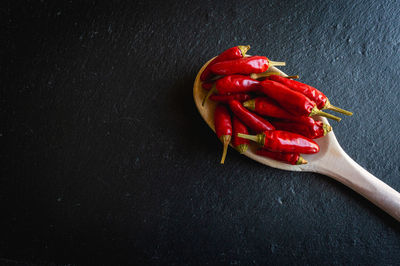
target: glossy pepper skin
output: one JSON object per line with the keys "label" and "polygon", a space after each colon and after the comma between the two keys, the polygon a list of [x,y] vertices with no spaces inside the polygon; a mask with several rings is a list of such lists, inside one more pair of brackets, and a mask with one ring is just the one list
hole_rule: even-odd
{"label": "glossy pepper skin", "polygon": [[214,112],[214,123],[215,129],[217,136],[221,141],[223,144],[223,154],[221,160],[221,164],[223,164],[225,160],[228,146],[231,140],[232,132],[232,126],[231,117],[229,112],[227,108],[223,105],[219,104],[216,108]]}
{"label": "glossy pepper skin", "polygon": [[225,95],[223,94],[240,93],[245,93],[258,90],[260,86],[260,81],[254,80],[247,76],[239,75],[230,75],[219,79],[216,81],[213,87],[207,94],[204,98],[202,104],[204,107],[204,104],[210,96],[214,93],[220,94]]}
{"label": "glossy pepper skin", "polygon": [[269,66],[269,61],[267,57],[261,56],[251,56],[249,57],[244,57],[239,59],[223,61],[212,65],[210,69],[213,74],[220,75],[226,75],[241,74],[248,75],[252,73],[259,73],[263,72],[267,70]]}
{"label": "glossy pepper skin", "polygon": [[258,143],[261,147],[270,151],[277,152],[300,153],[307,154],[311,154],[319,152],[320,148],[316,142],[310,139],[299,134],[294,133],[285,131],[277,130],[273,130],[269,131],[266,131],[255,136],[238,134],[239,137],[243,137],[254,141]]}
{"label": "glossy pepper skin", "polygon": [[322,92],[315,88],[309,85],[287,78],[277,75],[271,75],[267,78],[285,85],[291,89],[301,93],[306,96],[311,100],[315,102],[318,109],[329,109],[347,115],[352,115],[353,113],[349,111],[340,108],[332,105],[329,100]]}
{"label": "glossy pepper skin", "polygon": [[249,111],[245,108],[242,105],[239,101],[235,100],[229,102],[229,106],[234,115],[238,117],[246,126],[255,132],[258,133],[270,130],[274,130],[275,129],[273,125],[263,118]]}
{"label": "glossy pepper skin", "polygon": [[318,108],[319,109],[323,109],[326,104],[327,100],[327,97],[320,91],[313,87],[303,83],[287,78],[277,75],[272,75],[267,78],[285,85],[291,89],[301,93],[306,96],[311,100],[315,102]]}
{"label": "glossy pepper skin", "polygon": [[212,95],[210,96],[210,100],[214,101],[228,104],[230,101],[235,100],[239,101],[240,102],[246,101],[250,99],[250,95],[249,94],[239,93],[235,93],[237,94],[225,95]]}
{"label": "glossy pepper skin", "polygon": [[261,82],[261,86],[260,91],[264,94],[273,99],[281,106],[291,113],[292,115],[299,116],[309,116],[316,104],[307,97],[302,94],[298,92],[294,91],[286,86],[278,82],[270,80],[265,80]]}
{"label": "glossy pepper skin", "polygon": [[258,90],[260,86],[260,82],[256,80],[250,78],[250,77],[242,75],[229,75],[217,80],[215,83],[215,92],[219,94],[240,93],[250,92]]}
{"label": "glossy pepper skin", "polygon": [[305,123],[289,121],[274,121],[270,122],[275,126],[276,129],[281,130],[297,133],[311,139],[314,139],[322,137],[332,130],[331,126],[322,122],[323,121],[316,121],[314,120],[310,117],[307,118],[311,121]]}
{"label": "glossy pepper skin", "polygon": [[202,88],[208,91],[211,89],[214,83],[215,82],[203,82],[202,84]]}
{"label": "glossy pepper skin", "polygon": [[303,121],[308,122],[310,117],[304,116],[295,116],[288,112],[274,101],[266,97],[258,97],[253,99],[252,99],[243,103],[243,106],[249,109],[250,110],[255,112],[260,115],[270,117],[283,119],[291,121]]}
{"label": "glossy pepper skin", "polygon": [[306,96],[299,92],[295,91],[291,89],[285,85],[275,81],[271,80],[265,80],[260,82],[260,92],[274,100],[294,116],[306,116],[319,115],[324,116],[338,121],[342,120],[340,118],[324,112],[320,111],[317,107],[315,103]]}
{"label": "glossy pepper skin", "polygon": [[237,133],[248,134],[248,130],[246,126],[235,116],[234,115],[232,120],[233,126],[233,134],[232,145],[242,154],[248,149],[249,141],[249,140],[237,137]]}
{"label": "glossy pepper skin", "polygon": [[228,60],[238,59],[244,57],[246,53],[250,48],[250,46],[236,46],[226,50],[219,55],[210,62],[207,66],[202,73],[199,80],[203,81],[207,80],[212,77],[212,73],[210,69],[212,65],[216,64],[216,63]]}
{"label": "glossy pepper skin", "polygon": [[301,157],[299,153],[289,153],[277,152],[273,152],[263,149],[258,149],[257,151],[256,149],[256,154],[262,156],[270,158],[279,161],[294,165],[306,164],[308,162],[303,158]]}

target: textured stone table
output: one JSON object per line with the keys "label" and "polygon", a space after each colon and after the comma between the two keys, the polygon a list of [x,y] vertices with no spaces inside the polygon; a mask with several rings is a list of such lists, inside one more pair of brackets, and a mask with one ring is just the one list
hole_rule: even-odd
{"label": "textured stone table", "polygon": [[1,45],[2,104],[3,124],[0,134],[7,147],[2,149],[3,166],[0,187],[2,214],[0,233],[0,263],[19,264],[87,264],[92,263],[215,264],[369,264],[392,265],[400,261],[400,225],[395,220],[346,187],[322,175],[281,171],[258,164],[229,149],[225,166],[219,165],[221,145],[197,112],[192,99],[192,85],[197,72],[206,61],[228,47],[240,44],[251,44],[251,54],[265,54],[273,60],[285,60],[288,66],[281,68],[289,74],[299,74],[302,81],[318,87],[337,105],[355,112],[354,117],[346,117],[339,123],[332,122],[337,138],[346,152],[362,166],[395,189],[400,190],[400,155],[399,151],[400,109],[399,71],[400,67],[400,2],[394,1],[209,1],[200,4],[189,1],[149,1],[126,3],[65,1],[61,3],[46,0],[2,3],[1,14],[3,29]]}

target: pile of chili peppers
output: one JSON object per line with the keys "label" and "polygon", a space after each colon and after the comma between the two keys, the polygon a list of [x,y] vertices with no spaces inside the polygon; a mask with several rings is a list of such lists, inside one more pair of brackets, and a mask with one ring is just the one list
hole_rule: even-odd
{"label": "pile of chili peppers", "polygon": [[256,154],[294,165],[308,163],[300,154],[311,154],[319,152],[320,147],[313,139],[323,137],[332,130],[331,126],[313,118],[315,116],[323,116],[338,121],[342,119],[321,110],[325,109],[332,110],[347,115],[352,115],[352,113],[332,105],[326,96],[320,91],[313,87],[295,80],[298,76],[285,77],[275,72],[268,71],[270,66],[285,66],[284,62],[271,61],[265,56],[245,56],[251,46],[237,46],[224,51],[210,62],[200,76],[203,88],[209,92],[203,100],[203,104],[208,100],[218,102],[214,115],[214,122],[216,134],[223,144],[223,154],[221,160],[222,165],[225,160],[229,143],[241,153],[246,152],[251,141],[257,143],[259,147]]}

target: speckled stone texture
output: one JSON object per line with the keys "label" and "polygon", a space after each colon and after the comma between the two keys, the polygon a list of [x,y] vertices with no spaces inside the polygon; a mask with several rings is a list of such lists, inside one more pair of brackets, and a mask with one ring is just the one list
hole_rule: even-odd
{"label": "speckled stone texture", "polygon": [[1,4],[2,33],[0,54],[2,118],[1,139],[9,145],[1,149],[2,167],[0,190],[2,216],[0,231],[0,264],[118,264],[216,264],[263,265],[267,264],[394,265],[400,262],[400,227],[398,222],[340,183],[319,174],[285,172],[260,165],[230,149],[224,166],[219,165],[221,144],[198,114],[192,99],[192,86],[198,70],[209,58],[234,45],[251,44],[250,54],[266,55],[273,60],[285,60],[288,66],[281,68],[289,74],[300,74],[300,80],[322,89],[335,105],[354,111],[354,117],[346,117],[340,123],[332,122],[336,136],[344,149],[354,160],[395,189],[400,191],[399,114],[400,88],[400,1],[251,1],[174,1],[95,1],[37,1],[8,1]]}

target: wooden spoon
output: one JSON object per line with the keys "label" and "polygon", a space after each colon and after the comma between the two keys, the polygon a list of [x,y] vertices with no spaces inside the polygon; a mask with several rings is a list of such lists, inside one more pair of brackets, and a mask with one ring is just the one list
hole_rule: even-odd
{"label": "wooden spoon", "polygon": [[[399,221],[400,221],[400,194],[395,190],[368,172],[348,156],[340,146],[335,136],[333,130],[325,136],[315,140],[320,146],[320,152],[312,155],[302,155],[308,162],[308,164],[298,165],[291,165],[283,163],[264,157],[260,156],[255,153],[257,145],[250,145],[248,150],[243,154],[254,160],[268,166],[285,170],[293,171],[314,172],[326,175],[342,183],[360,194]],[[194,100],[197,108],[203,118],[215,133],[213,115],[216,103],[209,100],[202,107],[202,101],[206,94],[206,90],[201,87],[200,75],[207,65],[212,59],[200,69],[195,81],[193,91]],[[268,71],[275,72],[279,72],[286,77],[287,75],[275,67],[271,66]],[[327,119],[321,117],[317,117],[325,123],[328,123]]]}

